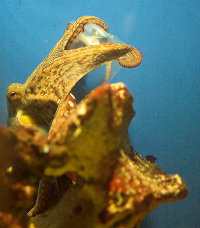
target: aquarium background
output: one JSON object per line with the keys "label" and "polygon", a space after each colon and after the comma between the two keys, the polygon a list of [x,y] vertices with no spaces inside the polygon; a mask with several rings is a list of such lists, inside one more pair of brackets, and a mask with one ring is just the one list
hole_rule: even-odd
{"label": "aquarium background", "polygon": [[133,120],[129,130],[132,142],[135,148],[142,156],[153,155],[157,158],[158,165],[166,172],[172,174],[179,173],[189,189],[189,195],[187,199],[174,203],[162,205],[148,215],[141,227],[176,228],[183,227],[187,228],[200,227],[200,108],[200,0],[194,0],[134,0],[98,0],[94,1],[86,0],[75,1],[59,0],[0,0],[0,123],[6,125],[6,103],[5,96],[7,86],[14,82],[24,83],[28,76],[51,50],[62,35],[67,23],[84,15],[91,15],[99,17],[107,23],[111,32],[128,44],[132,45],[141,50],[144,56],[142,64],[134,69],[122,69],[112,82],[122,81],[127,85],[134,97],[134,107],[136,111],[136,116]]}

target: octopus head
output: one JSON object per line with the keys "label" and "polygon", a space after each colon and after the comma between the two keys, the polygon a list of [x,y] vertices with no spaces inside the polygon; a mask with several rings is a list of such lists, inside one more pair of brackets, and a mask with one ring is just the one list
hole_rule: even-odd
{"label": "octopus head", "polygon": [[18,111],[23,105],[23,98],[24,100],[23,91],[23,85],[18,83],[12,83],[7,89],[6,97],[7,101],[7,105],[8,115],[7,121],[8,125],[13,125],[10,123],[14,122],[14,120],[16,117]]}
{"label": "octopus head", "polygon": [[6,93],[7,102],[13,105],[16,105],[22,102],[22,96],[23,98],[22,92],[23,94],[23,85],[18,83],[14,83],[10,85],[7,89],[7,95]]}

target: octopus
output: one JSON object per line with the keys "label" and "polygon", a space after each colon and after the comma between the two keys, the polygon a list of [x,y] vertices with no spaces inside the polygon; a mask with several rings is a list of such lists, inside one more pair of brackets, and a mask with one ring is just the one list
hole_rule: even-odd
{"label": "octopus", "polygon": [[[91,71],[106,64],[105,82],[110,80],[112,72],[112,62],[116,60],[120,66],[127,68],[132,68],[138,66],[142,60],[142,53],[132,46],[122,43],[114,43],[112,37],[109,33],[108,27],[104,21],[96,17],[90,16],[83,16],[73,23],[69,23],[64,34],[52,50],[27,79],[24,84],[14,83],[8,87],[6,96],[7,100],[7,106],[8,112],[7,125],[13,128],[19,125],[28,125],[36,127],[41,133],[47,137],[51,137],[53,130],[52,126],[59,117],[57,114],[62,107],[63,103],[68,106],[64,113],[59,112],[59,115],[70,115],[71,110],[75,109],[76,103],[76,99],[72,92],[73,88],[81,78],[85,77]],[[29,216],[34,216],[46,210],[45,203],[45,199],[49,193],[48,189],[54,182],[56,185],[56,178],[44,176],[40,183],[36,203],[29,213]],[[94,26],[108,35],[106,40],[105,36],[94,33],[85,34],[90,29],[89,24]]]}

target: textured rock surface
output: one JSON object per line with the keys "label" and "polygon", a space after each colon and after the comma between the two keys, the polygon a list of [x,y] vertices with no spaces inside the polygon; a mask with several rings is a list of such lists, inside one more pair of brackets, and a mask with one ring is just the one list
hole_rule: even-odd
{"label": "textured rock surface", "polygon": [[[33,203],[35,188],[35,180],[44,175],[60,176],[68,172],[76,172],[77,179],[76,184],[68,184],[68,188],[57,204],[44,213],[31,219],[32,227],[88,227],[88,223],[92,227],[137,227],[146,214],[160,204],[182,199],[187,196],[187,189],[179,175],[168,175],[159,169],[156,164],[145,159],[135,152],[131,145],[128,135],[128,126],[135,112],[132,107],[132,96],[121,82],[116,84],[104,84],[90,93],[81,103],[77,105],[67,119],[63,113],[51,128],[52,134],[47,137],[42,136],[37,130],[31,127],[20,127],[16,129],[0,128],[0,158],[1,180],[0,197],[1,223],[8,224],[4,227],[12,227],[2,214],[7,214],[7,220],[16,221],[16,227],[27,227],[29,222],[25,213]],[[59,185],[66,184],[64,178]],[[66,104],[63,103],[62,113]],[[8,169],[12,164],[12,170]]]}

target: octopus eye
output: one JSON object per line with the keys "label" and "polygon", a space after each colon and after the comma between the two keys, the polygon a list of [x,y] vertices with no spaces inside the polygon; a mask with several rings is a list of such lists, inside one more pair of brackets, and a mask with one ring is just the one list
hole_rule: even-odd
{"label": "octopus eye", "polygon": [[16,91],[15,93],[14,91],[10,93],[10,96],[13,97],[16,95]]}

